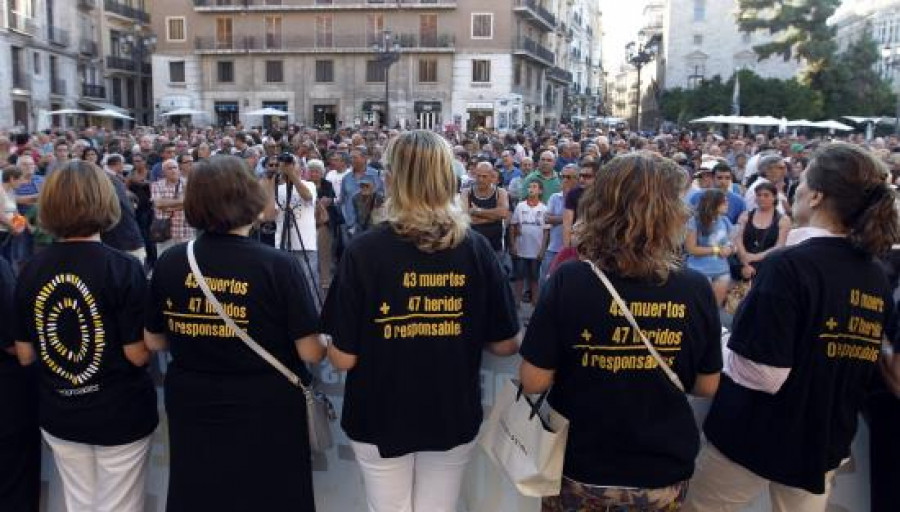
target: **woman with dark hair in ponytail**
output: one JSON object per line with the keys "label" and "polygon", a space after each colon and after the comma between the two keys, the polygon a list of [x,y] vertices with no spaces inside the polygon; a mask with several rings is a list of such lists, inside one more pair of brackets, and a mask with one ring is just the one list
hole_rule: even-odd
{"label": "woman with dark hair in ponytail", "polygon": [[834,473],[848,456],[867,386],[881,359],[894,367],[898,366],[881,346],[883,338],[894,339],[894,312],[890,285],[873,256],[884,254],[900,239],[900,228],[894,194],[883,181],[880,165],[866,149],[836,142],[821,149],[814,157],[799,183],[793,212],[804,241],[769,255],[758,273],[754,285],[735,317],[720,386],[703,428],[710,443],[703,450],[688,495],[685,511],[739,511],[767,489],[775,512],[824,512]]}

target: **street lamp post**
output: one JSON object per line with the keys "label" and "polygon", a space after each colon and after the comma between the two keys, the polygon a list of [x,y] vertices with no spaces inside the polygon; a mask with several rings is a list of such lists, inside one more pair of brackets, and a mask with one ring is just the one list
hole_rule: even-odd
{"label": "street lamp post", "polygon": [[380,41],[372,46],[378,61],[384,70],[385,91],[384,96],[384,118],[381,126],[390,128],[389,84],[389,74],[390,68],[395,62],[399,61],[400,55],[400,46],[399,37],[392,34],[390,30],[385,30]]}
{"label": "street lamp post", "polygon": [[135,61],[135,69],[137,76],[136,91],[135,98],[137,106],[135,110],[135,123],[144,122],[142,116],[136,115],[138,111],[145,115],[143,92],[143,66],[144,56],[146,52],[152,52],[158,40],[154,34],[144,34],[141,25],[136,23],[133,27],[132,33],[125,35],[124,39],[127,49],[126,53],[130,54]]}
{"label": "street lamp post", "polygon": [[[882,49],[882,55],[885,67],[890,70],[896,69],[900,69],[900,46],[894,48],[886,47]],[[896,92],[897,102],[895,116],[895,134],[900,135],[900,89]]]}
{"label": "street lamp post", "polygon": [[637,70],[636,119],[637,131],[640,132],[641,128],[641,69],[655,58],[656,50],[656,38],[653,38],[645,43],[640,43],[630,42],[626,47],[626,55],[627,61]]}

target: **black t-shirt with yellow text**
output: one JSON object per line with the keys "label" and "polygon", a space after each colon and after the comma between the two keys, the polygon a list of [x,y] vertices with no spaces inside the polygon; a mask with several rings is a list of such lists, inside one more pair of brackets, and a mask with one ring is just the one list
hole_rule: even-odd
{"label": "black t-shirt with yellow text", "polygon": [[[194,249],[198,265],[211,290],[227,314],[259,344],[296,373],[305,371],[295,348],[295,340],[318,331],[318,318],[299,262],[288,253],[280,251],[243,236],[205,233],[195,242]],[[209,374],[275,374],[276,370],[244,344],[226,325],[206,298],[190,271],[185,243],[165,251],[156,264],[147,301],[146,326],[150,332],[166,334],[173,365],[179,370]]]}
{"label": "black t-shirt with yellow text", "polygon": [[156,393],[146,369],[134,366],[125,356],[123,346],[143,341],[143,313],[146,279],[141,263],[133,257],[98,242],[56,242],[29,261],[20,274],[15,294],[15,340],[33,343],[39,369],[39,403],[41,427],[54,436],[73,442],[109,446],[131,443],[152,433],[158,422]]}
{"label": "black t-shirt with yellow text", "polygon": [[824,493],[824,475],[848,456],[865,392],[875,369],[883,336],[890,338],[893,332],[893,302],[886,275],[873,259],[858,251],[844,238],[814,238],[796,246],[781,250],[768,256],[756,277],[750,292],[736,313],[728,348],[751,361],[774,367],[791,369],[788,378],[775,396],[746,388],[724,375],[704,427],[707,437],[727,457],[766,479],[814,493]]}
{"label": "black t-shirt with yellow text", "polygon": [[[591,485],[660,488],[690,479],[699,447],[699,432],[686,396],[671,383],[588,264],[576,260],[560,266],[544,286],[521,348],[523,359],[540,368],[556,370],[548,402],[571,422],[564,466],[565,476]],[[687,390],[693,389],[697,374],[711,374],[722,370],[720,342],[721,328],[711,287],[705,277],[694,271],[686,269],[672,273],[663,285],[607,274],[611,281],[632,312],[641,330],[679,377]]]}
{"label": "black t-shirt with yellow text", "polygon": [[381,225],[355,239],[344,253],[323,310],[326,331],[332,335],[337,349],[358,356],[357,365],[348,372],[343,410],[342,426],[352,440],[376,445],[384,458],[420,451],[444,451],[473,440],[483,417],[480,396],[480,365],[484,344],[512,338],[520,329],[514,300],[507,280],[487,239],[471,230],[459,246],[432,254],[419,251],[412,242],[402,239],[389,225]]}

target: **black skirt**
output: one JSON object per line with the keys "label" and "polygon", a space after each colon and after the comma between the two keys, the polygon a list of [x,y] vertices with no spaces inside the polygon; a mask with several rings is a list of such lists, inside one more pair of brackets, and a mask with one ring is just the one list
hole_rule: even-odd
{"label": "black skirt", "polygon": [[261,510],[303,512],[314,512],[311,464],[303,393],[274,371],[269,374],[240,375],[195,373],[170,366],[165,382],[165,393],[170,449],[170,475],[166,511],[173,512],[206,510],[227,511]]}

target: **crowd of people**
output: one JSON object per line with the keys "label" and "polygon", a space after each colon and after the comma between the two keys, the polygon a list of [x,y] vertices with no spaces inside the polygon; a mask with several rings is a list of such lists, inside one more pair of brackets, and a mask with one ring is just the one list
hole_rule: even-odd
{"label": "crowd of people", "polygon": [[[462,478],[483,419],[479,371],[484,349],[500,357],[521,353],[520,380],[526,393],[549,393],[547,402],[570,422],[561,492],[542,504],[544,512],[621,511],[739,511],[766,490],[777,512],[824,511],[835,473],[848,459],[859,413],[865,413],[872,437],[872,512],[897,509],[900,453],[894,438],[900,421],[900,344],[894,298],[900,270],[890,252],[900,241],[896,186],[900,176],[900,138],[838,140],[781,134],[670,133],[653,136],[587,129],[451,132],[344,129],[328,132],[296,126],[272,128],[77,130],[0,134],[3,188],[0,197],[0,404],[8,419],[0,425],[0,467],[18,469],[0,474],[0,510],[37,511],[41,439],[51,448],[69,510],[142,511],[150,437],[158,427],[157,396],[146,367],[154,351],[171,355],[164,388],[170,469],[167,510],[230,509],[315,510],[304,395],[242,339],[252,338],[279,363],[310,382],[308,366],[327,359],[347,376],[341,423],[363,475],[369,512],[456,512]],[[709,417],[698,427],[685,393],[712,399]],[[630,325],[614,296],[621,295],[639,327]],[[723,324],[731,329],[726,346],[721,343]]]}

